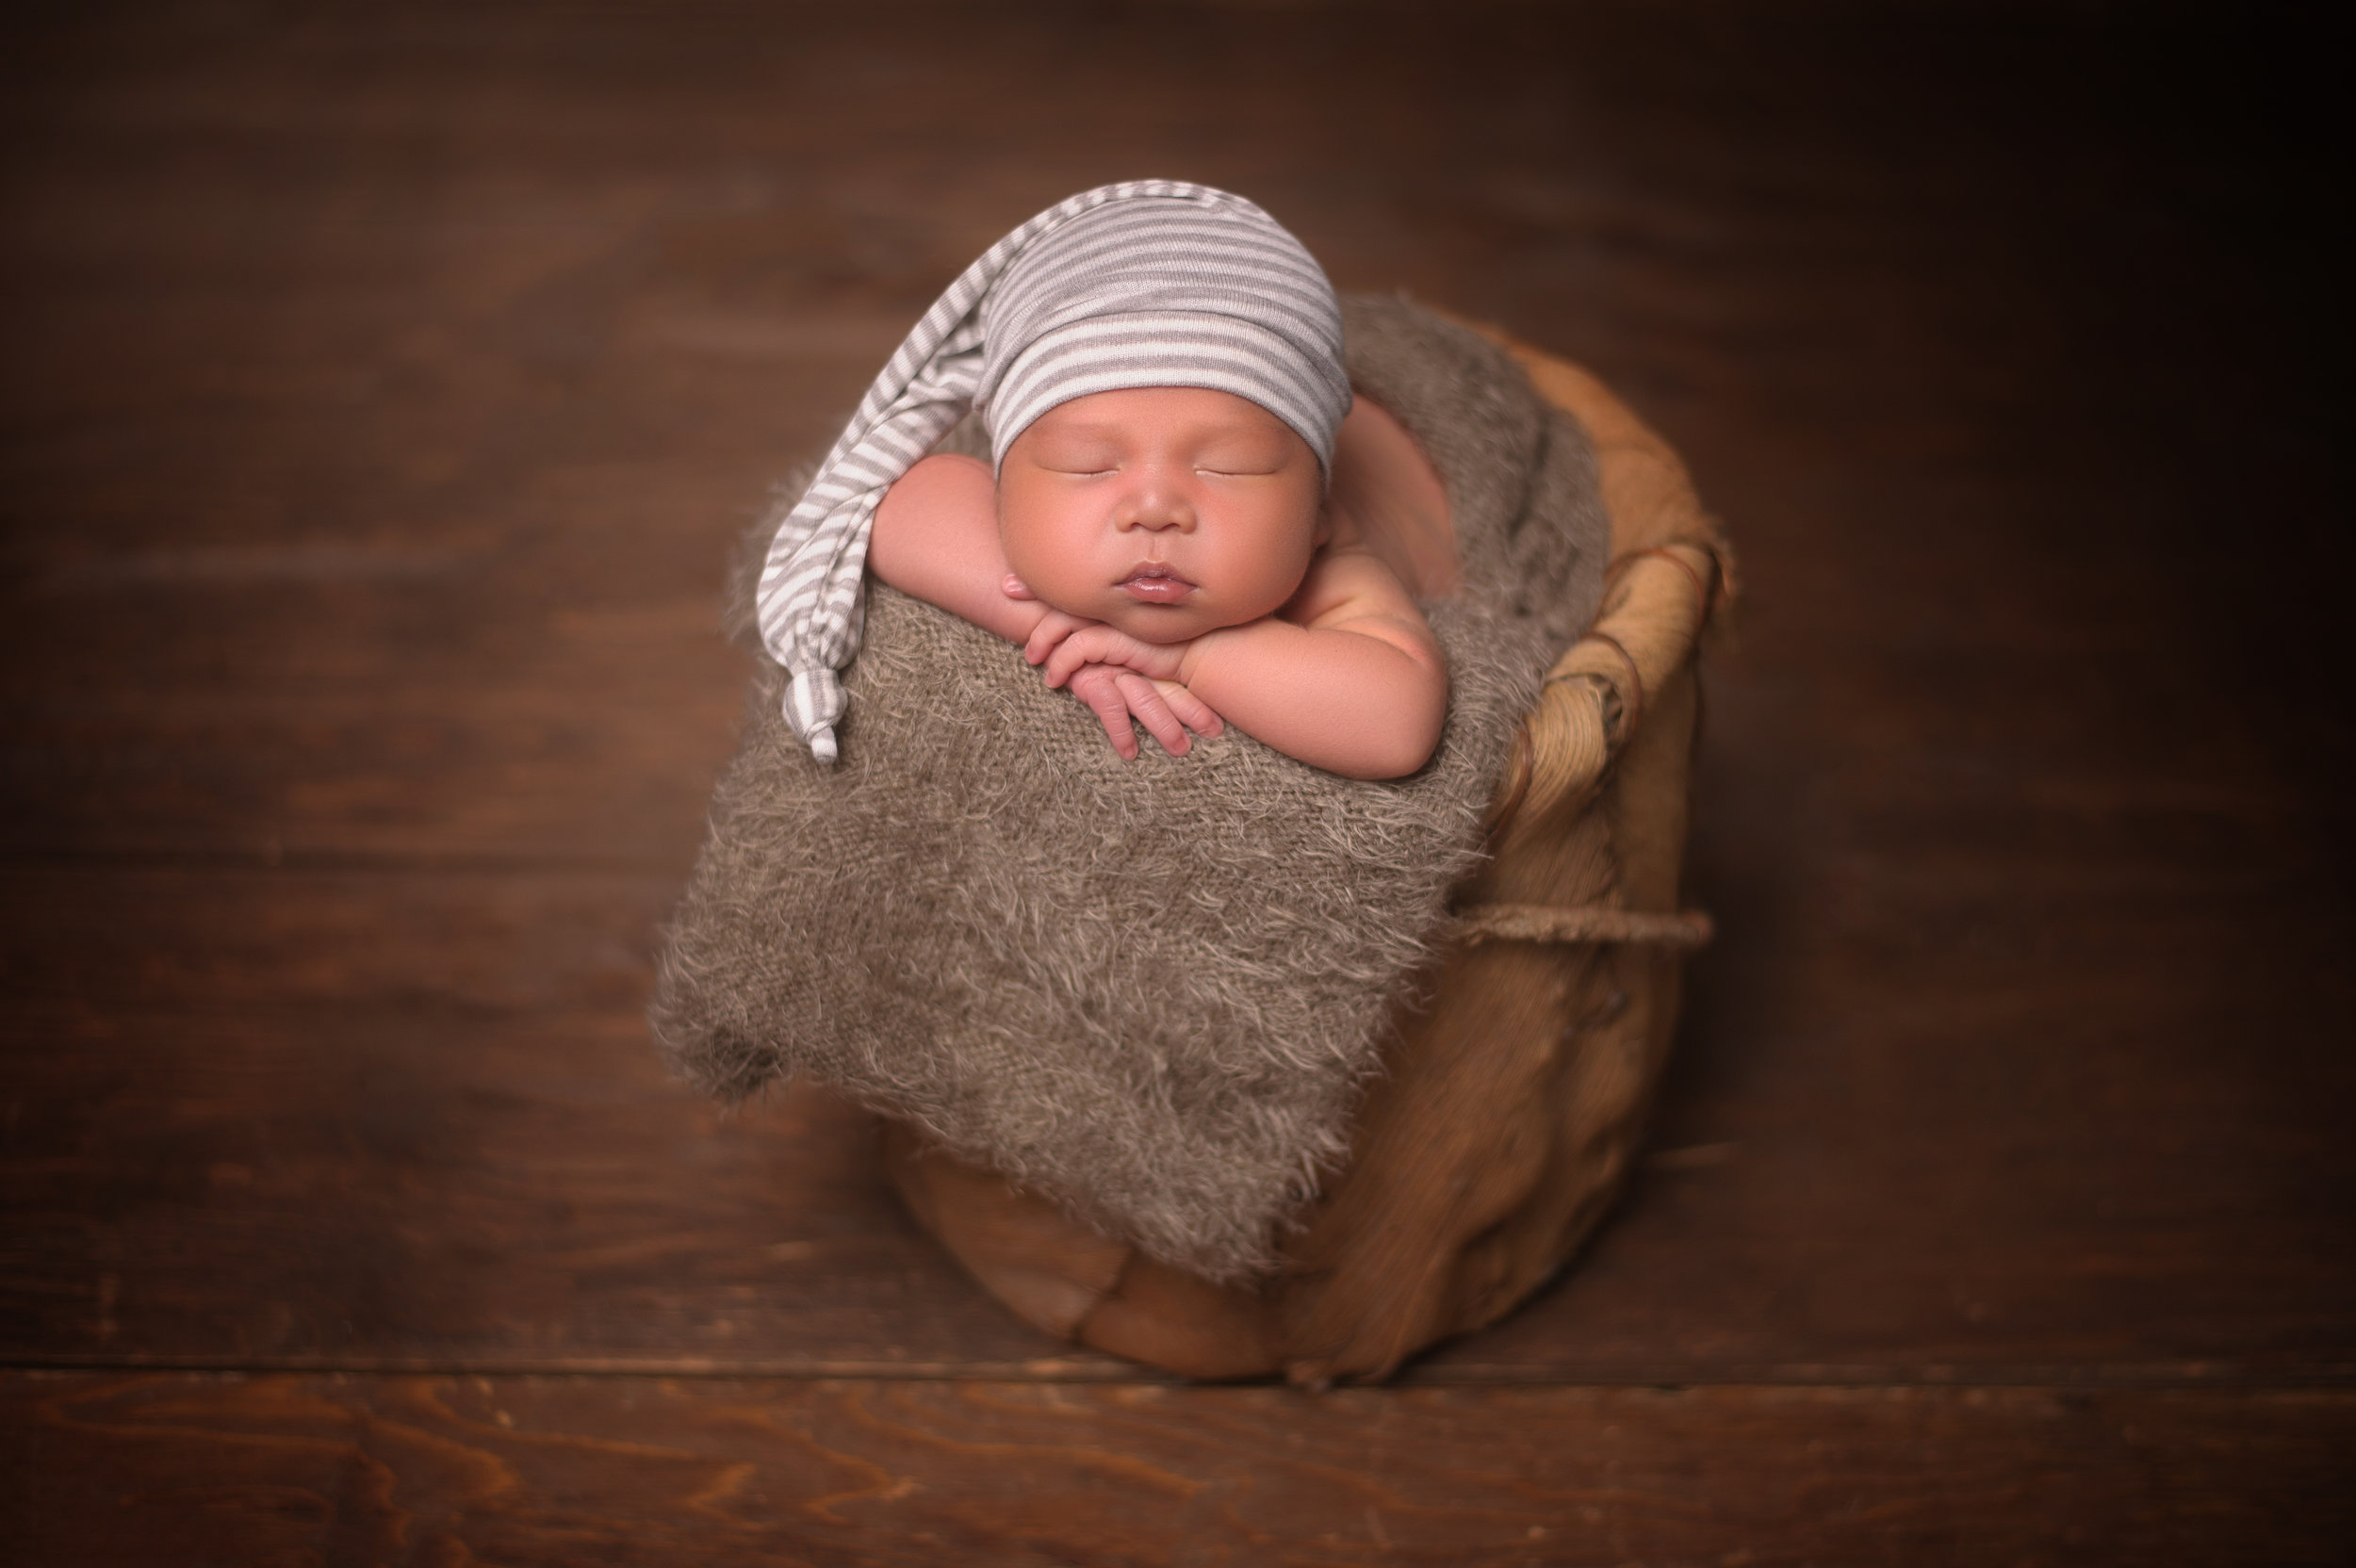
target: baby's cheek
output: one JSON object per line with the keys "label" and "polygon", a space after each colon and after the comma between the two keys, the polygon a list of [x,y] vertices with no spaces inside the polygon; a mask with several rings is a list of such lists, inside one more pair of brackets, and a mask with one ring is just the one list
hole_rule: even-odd
{"label": "baby's cheek", "polygon": [[1235,567],[1238,580],[1251,583],[1257,614],[1272,613],[1292,598],[1305,579],[1315,555],[1314,536],[1305,529],[1297,533],[1289,532],[1264,535],[1236,547],[1238,553]]}
{"label": "baby's cheek", "polygon": [[1068,602],[1073,596],[1073,568],[1075,550],[1057,534],[1053,516],[1006,495],[1002,487],[998,509],[1000,544],[1010,568],[1042,603],[1075,613],[1086,613]]}
{"label": "baby's cheek", "polygon": [[1032,547],[1034,531],[1030,513],[1002,488],[998,493],[997,509],[998,531],[1002,549],[1011,567],[1028,582],[1025,564],[1035,553]]}

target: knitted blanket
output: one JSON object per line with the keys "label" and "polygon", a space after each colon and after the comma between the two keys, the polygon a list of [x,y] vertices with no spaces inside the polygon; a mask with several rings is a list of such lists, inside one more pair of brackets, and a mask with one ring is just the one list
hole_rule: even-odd
{"label": "knitted blanket", "polygon": [[[1232,728],[1172,760],[1148,741],[1133,763],[1113,754],[1095,717],[988,632],[871,580],[865,646],[849,672],[840,762],[817,765],[777,716],[782,673],[764,660],[751,685],[742,744],[718,784],[708,839],[665,938],[650,1022],[673,1070],[729,1102],[793,1074],[807,1074],[1058,1201],[1086,1222],[1172,1265],[1224,1281],[1266,1268],[1277,1230],[1343,1152],[1355,1093],[1380,1064],[1385,1024],[1446,921],[1448,893],[1481,854],[1481,816],[1547,665],[1585,626],[1598,602],[1606,529],[1588,440],[1490,343],[1399,299],[1344,300],[1350,380],[1416,435],[1447,484],[1458,536],[1462,588],[1426,610],[1449,663],[1450,714],[1433,760],[1404,780],[1352,781],[1296,762]],[[741,571],[732,629],[757,650]]]}

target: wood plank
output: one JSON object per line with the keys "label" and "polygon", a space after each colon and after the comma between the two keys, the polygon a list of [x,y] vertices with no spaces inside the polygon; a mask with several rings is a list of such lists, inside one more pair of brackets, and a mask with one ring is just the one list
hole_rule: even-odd
{"label": "wood plank", "polygon": [[[1052,15],[927,16],[938,41],[878,57],[865,22],[711,8],[658,39],[630,18],[450,10],[278,29],[168,6],[127,9],[103,37],[56,25],[13,53],[7,237],[0,245],[0,481],[13,530],[0,645],[0,710],[12,738],[0,852],[619,855],[679,865],[728,734],[739,668],[705,636],[726,539],[793,461],[822,443],[903,322],[1010,219],[1094,178],[1171,164],[1258,193],[1300,226],[1345,286],[1415,288],[1591,362],[1670,431],[1746,543],[1756,591],[1751,660],[1766,691],[1825,693],[1808,752],[1854,737],[1984,736],[1991,745],[1950,760],[2001,775],[2056,765],[2016,732],[2024,695],[2061,714],[2119,694],[2179,702],[2113,738],[2178,769],[2271,684],[2152,644],[2152,626],[2220,625],[2295,689],[2239,729],[2260,738],[2313,731],[2290,642],[2315,635],[2344,545],[2294,530],[2255,554],[2200,526],[2210,516],[2328,512],[2334,481],[2300,425],[2294,248],[2255,261],[2201,230],[2143,243],[2184,208],[2185,152],[2144,150],[2073,92],[2020,133],[2046,160],[1949,130],[1984,57],[2039,60],[1988,24],[1960,30],[1955,68],[1889,90],[1875,32],[1731,21],[1713,44],[1611,15],[1209,14],[1196,39],[1140,13],[1069,30]],[[2168,368],[2143,340],[2190,322],[2261,394],[2199,402],[2208,439],[2185,444],[2153,405],[2203,393],[2199,360]],[[2222,113],[2203,159],[2248,166],[2270,122]],[[1317,90],[1363,104],[1447,103],[1447,115],[1314,112]],[[1973,658],[1992,623],[2046,652],[2004,665]],[[1219,108],[1209,121],[1183,60],[1219,60]],[[2345,740],[2304,735],[2313,778],[2347,759]],[[1287,52],[1330,62],[1327,87],[1273,64]],[[2045,639],[2086,616],[2090,642]]]}
{"label": "wood plank", "polygon": [[[321,16],[147,0],[14,23],[0,84],[0,1556],[25,1562],[2344,1562],[2356,1549],[2346,1470],[2356,1348],[2348,886],[2344,437],[2327,62],[2289,19],[1807,5],[904,8],[413,5]],[[1745,625],[1717,664],[1692,895],[1720,916],[1637,1191],[1574,1273],[1512,1320],[1376,1393],[1183,1388],[1055,1348],[982,1299],[881,1198],[861,1118],[803,1090],[729,1120],[662,1081],[640,1025],[650,929],[679,881],[734,715],[743,665],[708,633],[727,542],[794,458],[823,442],[908,318],[1006,223],[1073,188],[1150,169],[1245,189],[1297,226],[1345,287],[1409,287],[1591,364],[1677,444],[1745,550]]]}
{"label": "wood plank", "polygon": [[[2147,158],[2086,261],[2024,270],[2097,174],[2024,174],[2004,154],[1941,139],[1935,115],[1800,73],[1784,83],[1731,48],[1680,87],[1560,61],[1565,33],[1500,70],[1494,38],[1386,19],[1349,46],[1356,83],[1437,86],[1472,109],[1453,128],[1394,124],[1214,147],[1235,183],[1284,193],[1347,282],[1407,277],[1595,360],[1673,426],[1751,545],[1751,641],[1722,684],[1700,890],[1727,916],[1729,948],[1704,968],[1688,1073],[1788,1077],[1797,1104],[1925,1057],[1880,1111],[1971,1110],[1993,1139],[2022,1092],[2062,1106],[2117,1094],[2118,1162],[2065,1140],[2052,1184],[2103,1203],[2184,1151],[2248,1173],[2216,1212],[2270,1258],[2304,1254],[2347,1176],[2297,1112],[2345,1088],[2327,1049],[2348,1017],[2331,955],[2345,916],[2309,845],[2334,830],[2346,738],[2300,721],[2325,689],[2290,658],[2265,682],[2168,631],[2208,619],[2279,655],[2323,617],[2251,611],[2233,549],[2195,526],[2251,475],[2140,419],[2157,395],[2087,351],[2126,348],[2152,309],[2089,329],[2068,309],[2105,279],[2174,176]],[[171,24],[25,82],[16,110],[61,132],[13,155],[8,487],[31,525],[25,597],[8,617],[15,852],[683,858],[733,702],[734,665],[703,636],[709,558],[795,431],[820,434],[892,327],[1015,197],[971,168],[905,209],[874,210],[891,159],[850,147],[872,106],[744,132],[727,106],[850,79],[866,36],[834,22],[741,73],[741,18],[645,48],[610,24],[561,39],[532,19],[433,23],[448,48],[415,54],[424,34],[177,35]],[[2086,1245],[2021,1194],[1983,1206],[1916,1173],[1898,1189],[1950,1221],[1934,1251],[2034,1298],[1984,1254],[2024,1233],[2058,1255]],[[964,32],[904,66],[934,102],[980,58],[1003,74],[1039,39],[1038,21]],[[2191,244],[2135,271],[2260,325],[2270,306],[2233,290],[2233,247]],[[2268,509],[2293,514],[2313,474],[2240,405],[2204,406],[2216,446],[2253,445]],[[1185,85],[1178,75],[1129,88],[1105,159],[1159,147]],[[2321,1355],[2343,1299],[2337,1275],[2267,1322],[2266,1343]],[[2262,999],[2258,1072],[2202,1078],[2201,1040],[2242,1032],[2234,990]],[[713,141],[796,161],[796,185],[688,177]],[[1292,124],[1298,81],[1254,66],[1230,106],[1238,124]],[[2028,1054],[2057,997],[2120,1010],[2053,1061]],[[1858,1177],[1851,1164],[1765,1185],[1761,1203],[1813,1205]],[[1672,1140],[1759,1150],[1723,1123],[1671,1098]],[[247,106],[271,94],[327,156],[304,163]],[[1691,113],[1730,89],[1752,134],[1733,150]],[[1386,184],[1313,187],[1306,170],[1398,155]],[[1903,168],[1923,176],[1863,228],[1838,220]],[[1824,128],[1872,122],[1896,139],[1824,160]],[[625,90],[619,122],[566,108],[588,84]],[[2002,1310],[1933,1268],[1908,1289]],[[622,145],[675,177],[664,197],[615,161]],[[401,151],[466,137],[464,172]],[[403,97],[429,69],[453,94],[431,113]],[[2116,155],[2118,131],[2067,123],[2080,147]],[[1869,1256],[1887,1232],[1845,1226],[1823,1233]],[[1558,138],[1626,117],[1613,136],[1563,154]],[[1107,58],[1142,36],[1123,24],[1086,42]],[[1777,1013],[1799,964],[1813,1006]],[[2238,1133],[2210,1125],[2247,1098],[2255,1119]],[[2137,1296],[2133,1258],[2102,1290]],[[1274,24],[1332,42],[1333,22]]]}
{"label": "wood plank", "polygon": [[[2121,268],[2179,176],[2095,120],[2058,126],[2093,162],[2039,169],[1940,130],[1941,78],[1911,107],[1762,35],[1695,60],[1690,79],[1610,72],[1566,40],[1659,63],[1658,39],[1521,18],[1530,49],[1426,19],[1253,21],[1339,52],[1353,85],[1444,94],[1449,124],[1299,125],[1298,79],[1250,65],[1222,112],[1301,138],[1234,136],[1201,155],[1296,219],[1346,282],[1410,282],[1592,360],[1673,432],[1738,527],[1752,588],[1742,646],[1718,676],[1694,894],[1722,917],[1661,1121],[1672,1160],[1560,1293],[1463,1355],[1474,1366],[1766,1376],[1809,1367],[2326,1368],[2347,1363],[2354,1285],[2335,1236],[2350,1170],[2327,1112],[2348,1092],[2342,878],[2315,845],[2344,840],[2347,736],[2313,720],[2335,699],[2309,645],[2332,620],[2255,594],[2323,545],[2294,535],[2255,555],[2199,525],[2250,504],[2294,516],[2330,503],[2274,392],[2200,401],[2208,445],[2150,416],[2201,378],[2135,345],[2171,286],[2224,322],[2267,323],[2234,246],[2193,236]],[[26,84],[18,110],[61,129],[13,155],[6,463],[25,575],[0,629],[13,769],[0,850],[38,856],[598,859],[682,868],[734,707],[739,666],[707,636],[712,570],[730,524],[795,440],[815,441],[905,315],[1005,218],[1089,174],[1050,159],[1009,187],[985,143],[911,187],[858,94],[824,100],[843,116],[737,120],[744,105],[858,77],[869,35],[825,18],[789,51],[737,13],[652,47],[625,24],[458,18],[281,37],[154,30]],[[567,895],[540,883],[254,896],[223,918],[214,888],[165,881],[26,894],[17,985],[74,974],[74,1011],[21,1014],[16,1048],[46,1066],[33,1127],[70,1126],[137,1171],[172,1157],[161,1100],[119,1102],[74,1029],[106,1029],[160,1086],[232,1059],[294,1125],[346,1128],[368,1114],[372,1084],[281,1075],[290,1058],[361,1054],[417,1101],[518,1096],[473,1135],[516,1148],[554,1064],[587,1061],[685,1118],[646,1073],[620,968],[582,993]],[[978,75],[1037,87],[1040,21],[1019,18],[894,57],[917,98],[949,115]],[[320,1211],[214,1193],[149,1214],[155,1234],[261,1235],[237,1255],[295,1277]],[[188,1353],[387,1354],[380,1326],[276,1337],[227,1295],[170,1343]],[[1100,160],[1160,151],[1188,89],[1179,74],[1123,84]],[[434,1355],[530,1354],[533,1332],[404,1312],[389,1317]],[[88,1239],[42,1256],[85,1354],[104,1268]],[[488,941],[500,943],[498,1019],[447,1023],[414,999],[472,996]],[[1153,32],[1134,19],[1088,35],[1081,58],[1109,61]],[[815,1342],[792,1316],[761,1319],[755,1362]],[[2124,270],[2149,294],[2116,321],[2084,307]],[[344,1320],[338,1290],[286,1287],[318,1326]],[[2254,331],[2222,364],[2264,368],[2287,335]],[[608,1332],[597,1353],[660,1354],[662,1335]],[[513,905],[504,936],[469,921],[466,900]],[[2107,231],[2076,216],[2121,170]],[[472,1201],[458,1183],[387,1228]],[[888,1297],[897,1262],[855,1287],[864,1309]],[[2182,629],[2224,627],[2232,658]],[[613,906],[655,918],[651,887]],[[483,942],[415,938],[436,921]]]}
{"label": "wood plank", "polygon": [[[601,1364],[807,1370],[1064,1363],[1054,1376],[1125,1376],[1013,1323],[907,1223],[878,1183],[866,1122],[826,1096],[795,1090],[730,1119],[664,1080],[641,1021],[654,932],[676,889],[664,875],[483,870],[117,868],[64,865],[0,874],[1,1037],[11,1070],[0,1173],[0,1354],[23,1362],[454,1367]],[[2220,909],[2201,874],[2112,860],[2102,870],[1998,858],[1890,877],[1895,903],[1829,890],[1813,920],[1704,962],[1683,1064],[1662,1104],[1660,1151],[1625,1211],[1571,1275],[1506,1325],[1433,1358],[1423,1379],[2205,1381],[2356,1375],[2356,1267],[2342,1246],[2351,1156],[2336,1122],[2348,1070],[2315,999],[2284,994],[2251,1030],[2242,982],[2271,954],[2310,952],[2265,882]]]}
{"label": "wood plank", "polygon": [[2334,1563],[2356,1540],[2356,1511],[2336,1459],[2356,1437],[2356,1394],[2057,1394],[2049,1390],[1428,1390],[1304,1395],[1278,1389],[1072,1388],[1032,1384],[533,1379],[94,1377],[18,1375],[0,1380],[0,1468],[10,1478],[13,1560],[33,1568],[150,1562],[166,1544],[178,1563],[355,1562],[974,1564],[1281,1562],[1305,1564],[1870,1563]]}
{"label": "wood plank", "polygon": [[19,1359],[177,1360],[210,1364],[757,1364],[843,1367],[941,1363],[1017,1366],[1056,1348],[978,1297],[898,1212],[881,1186],[868,1121],[819,1093],[797,1090],[729,1117],[663,1077],[642,1023],[652,928],[676,889],[667,879],[579,874],[525,879],[495,874],[104,872],[72,869],[13,876],[10,977],[20,988],[0,1027],[12,1070],[1,1184],[0,1353]]}

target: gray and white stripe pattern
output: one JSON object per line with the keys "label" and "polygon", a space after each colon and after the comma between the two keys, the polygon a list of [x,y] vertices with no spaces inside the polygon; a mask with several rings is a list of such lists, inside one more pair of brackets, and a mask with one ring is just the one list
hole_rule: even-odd
{"label": "gray and white stripe pattern", "polygon": [[885,492],[973,407],[980,409],[998,462],[1023,428],[1055,405],[1093,392],[1147,386],[1194,386],[1232,392],[1264,406],[1298,432],[1329,467],[1335,435],[1350,405],[1338,303],[1321,270],[1298,240],[1253,204],[1219,189],[1182,182],[1141,181],[1097,187],[1038,215],[998,241],[950,286],[894,353],[772,542],[756,597],[761,635],[770,654],[790,673],[783,715],[822,763],[838,755],[833,727],[845,706],[839,673],[857,652],[863,620],[862,576],[873,515]]}

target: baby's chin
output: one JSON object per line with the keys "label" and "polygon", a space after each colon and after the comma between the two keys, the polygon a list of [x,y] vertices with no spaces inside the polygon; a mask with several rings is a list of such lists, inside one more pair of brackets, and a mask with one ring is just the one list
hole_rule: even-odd
{"label": "baby's chin", "polygon": [[1161,645],[1186,642],[1225,626],[1241,624],[1239,620],[1221,617],[1215,606],[1197,602],[1160,604],[1139,601],[1117,593],[1109,595],[1089,610],[1074,612],[1105,623],[1142,641]]}

